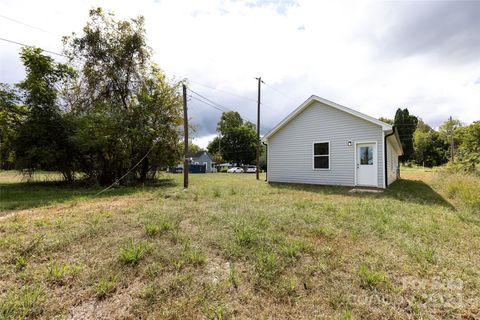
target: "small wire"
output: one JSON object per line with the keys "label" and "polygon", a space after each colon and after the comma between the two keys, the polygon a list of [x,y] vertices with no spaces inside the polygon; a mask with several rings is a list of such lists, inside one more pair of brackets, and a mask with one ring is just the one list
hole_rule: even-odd
{"label": "small wire", "polygon": [[187,80],[190,80],[188,81],[197,85],[204,86],[202,87],[208,88],[212,90],[217,90],[215,91],[221,92],[235,96],[242,99],[257,103],[257,100],[240,95],[237,94],[232,92],[220,89],[206,85],[190,79]]}
{"label": "small wire", "polygon": [[[37,46],[28,45],[23,43],[18,42],[3,38],[0,37],[0,40],[3,41],[7,42],[21,46],[28,47],[37,47]],[[43,48],[38,47],[38,48],[45,52],[56,55],[66,58],[70,58],[68,56],[52,51],[43,49]]]}
{"label": "small wire", "polygon": [[283,96],[290,99],[295,102],[299,102],[297,101],[301,99],[297,99],[290,97],[292,96],[287,95],[280,91],[268,84],[262,81],[264,85],[280,94],[280,95],[284,95]]}
{"label": "small wire", "polygon": [[61,35],[54,33],[38,27],[31,25],[15,19],[8,17],[4,15],[0,14],[0,17],[11,21],[28,27],[48,34],[53,35],[57,37],[62,37]]}

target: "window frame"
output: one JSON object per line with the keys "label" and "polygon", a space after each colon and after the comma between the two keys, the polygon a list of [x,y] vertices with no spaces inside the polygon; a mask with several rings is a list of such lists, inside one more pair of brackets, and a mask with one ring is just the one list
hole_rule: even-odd
{"label": "window frame", "polygon": [[[312,170],[315,171],[330,171],[331,169],[331,145],[330,141],[313,141],[312,144]],[[328,154],[324,155],[315,155],[315,144],[321,144],[323,143],[327,143],[328,145]],[[315,168],[315,157],[328,157],[328,168]]]}

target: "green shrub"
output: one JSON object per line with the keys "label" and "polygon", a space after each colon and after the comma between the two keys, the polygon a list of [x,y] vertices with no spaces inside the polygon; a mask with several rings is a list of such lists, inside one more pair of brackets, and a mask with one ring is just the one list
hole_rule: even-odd
{"label": "green shrub", "polygon": [[130,239],[120,248],[119,259],[122,264],[129,265],[134,265],[138,263],[145,255],[148,252],[149,248],[148,244],[142,241],[137,242],[132,239]]}

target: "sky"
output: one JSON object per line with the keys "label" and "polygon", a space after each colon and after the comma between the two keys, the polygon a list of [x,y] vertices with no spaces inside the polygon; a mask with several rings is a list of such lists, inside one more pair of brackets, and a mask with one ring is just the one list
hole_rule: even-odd
{"label": "sky", "polygon": [[[114,13],[118,19],[128,19],[141,15],[145,17],[148,42],[154,53],[153,58],[173,82],[188,78],[190,89],[228,109],[238,111],[245,120],[256,120],[257,77],[261,76],[265,83],[261,89],[261,133],[266,133],[310,96],[314,94],[375,117],[393,118],[397,107],[406,108],[435,128],[450,116],[467,124],[480,118],[480,1],[408,1],[382,2],[378,1],[260,0],[141,0],[129,1],[107,0],[103,1],[87,0],[72,1],[50,0],[1,0],[0,5],[0,38],[36,46],[55,52],[62,52],[61,37],[72,32],[80,34],[88,19],[88,9],[99,6]],[[194,125],[194,142],[203,147],[214,137],[221,111],[192,98],[188,101],[190,123]],[[24,78],[24,70],[19,60],[19,46],[0,40],[0,82],[15,83]],[[34,28],[16,22],[11,19],[30,25]],[[64,58],[52,56],[60,62]]]}

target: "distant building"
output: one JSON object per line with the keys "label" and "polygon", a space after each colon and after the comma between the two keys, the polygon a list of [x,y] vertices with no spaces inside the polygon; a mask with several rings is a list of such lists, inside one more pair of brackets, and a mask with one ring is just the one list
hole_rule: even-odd
{"label": "distant building", "polygon": [[213,162],[212,158],[211,157],[207,151],[197,151],[199,152],[189,153],[188,157],[190,161],[189,163],[193,165],[205,165],[205,172],[207,173],[211,173],[213,168],[212,164]]}
{"label": "distant building", "polygon": [[[213,163],[212,159],[207,151],[200,151],[198,152],[194,152],[188,154],[190,173],[211,173],[217,170],[213,167]],[[168,169],[169,172],[176,173],[183,172],[183,163],[181,163],[176,166]]]}

